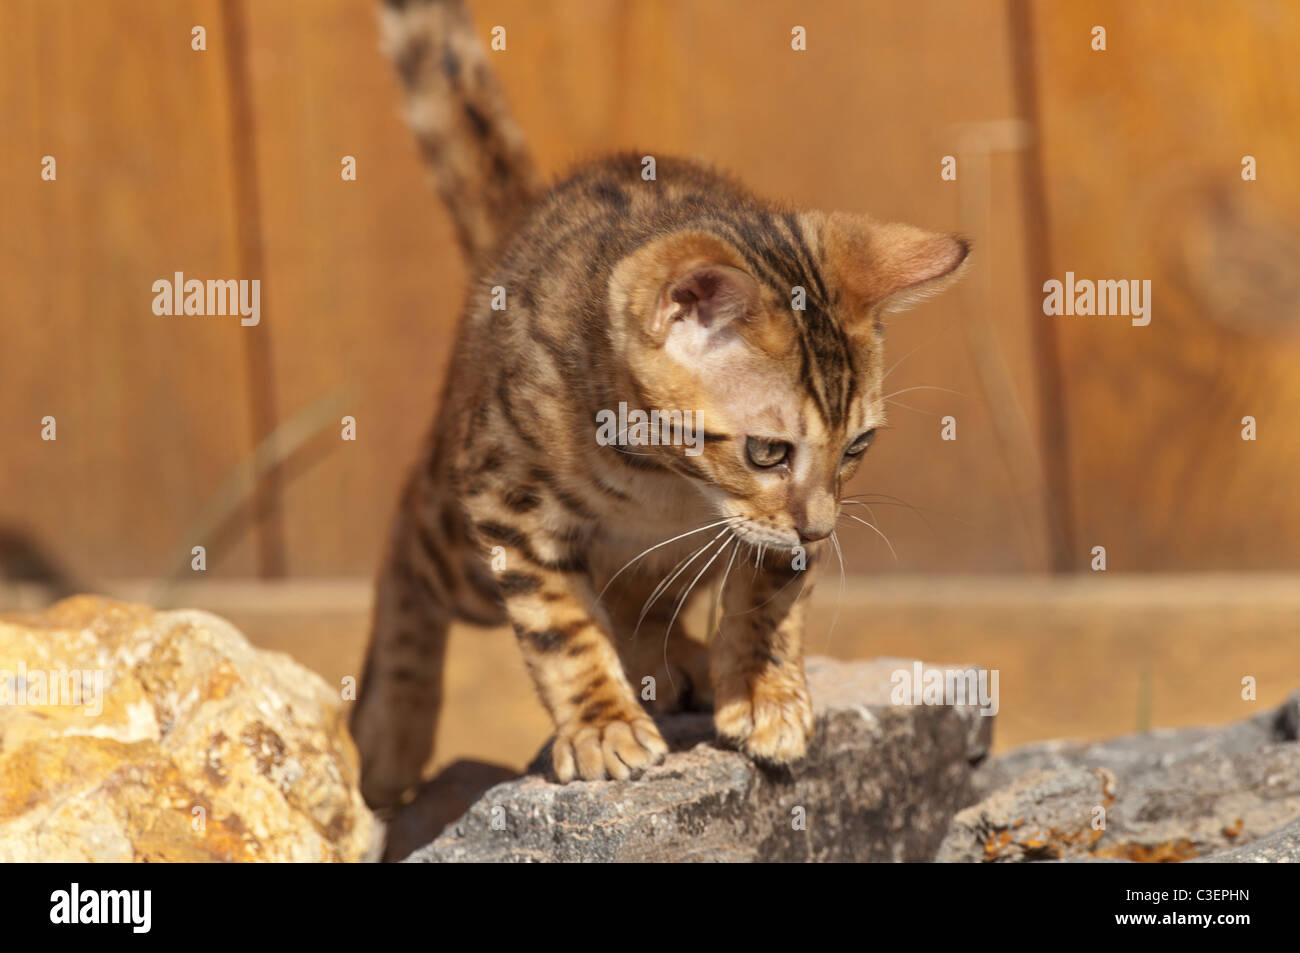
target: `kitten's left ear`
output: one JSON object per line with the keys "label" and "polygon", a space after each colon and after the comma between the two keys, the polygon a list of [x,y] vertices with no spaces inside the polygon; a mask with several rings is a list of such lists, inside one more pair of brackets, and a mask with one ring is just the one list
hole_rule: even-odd
{"label": "kitten's left ear", "polygon": [[825,216],[822,233],[824,255],[828,268],[844,290],[866,309],[886,312],[903,310],[924,298],[938,293],[961,275],[970,250],[970,242],[957,236],[927,231],[907,224],[879,223],[864,215],[836,212]]}

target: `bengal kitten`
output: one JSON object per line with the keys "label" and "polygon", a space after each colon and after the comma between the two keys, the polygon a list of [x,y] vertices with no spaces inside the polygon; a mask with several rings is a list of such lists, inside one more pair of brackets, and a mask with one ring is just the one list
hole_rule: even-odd
{"label": "bengal kitten", "polygon": [[[408,114],[476,275],[466,304],[433,433],[405,488],[377,588],[372,638],[352,727],[363,758],[363,792],[371,805],[391,805],[417,782],[432,745],[448,628],[453,621],[513,626],[528,671],[557,728],[551,758],[557,780],[627,778],[668,750],[651,715],[687,705],[712,707],[718,737],[765,763],[789,763],[804,756],[814,721],[803,669],[803,618],[815,563],[835,529],[841,493],[884,420],[881,315],[937,290],[957,273],[969,250],[961,239],[846,213],[798,210],[758,198],[732,180],[691,161],[659,157],[651,179],[641,156],[620,154],[585,166],[543,191],[461,0],[389,0],[384,11],[385,38],[407,92]],[[632,409],[692,412],[702,428],[702,450],[682,445],[628,446],[596,440],[598,420],[624,403]],[[718,619],[707,646],[688,635],[681,621],[682,599],[714,584],[721,586]]]}

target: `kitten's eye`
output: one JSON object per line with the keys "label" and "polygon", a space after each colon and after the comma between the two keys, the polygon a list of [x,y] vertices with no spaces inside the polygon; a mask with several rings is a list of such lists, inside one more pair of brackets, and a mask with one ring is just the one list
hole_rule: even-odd
{"label": "kitten's eye", "polygon": [[790,444],[783,441],[777,441],[754,437],[749,437],[747,441],[747,452],[750,462],[754,465],[761,468],[771,468],[785,461],[791,448]]}
{"label": "kitten's eye", "polygon": [[863,454],[873,441],[876,432],[874,428],[858,436],[848,447],[845,452],[845,456],[850,457],[855,457]]}

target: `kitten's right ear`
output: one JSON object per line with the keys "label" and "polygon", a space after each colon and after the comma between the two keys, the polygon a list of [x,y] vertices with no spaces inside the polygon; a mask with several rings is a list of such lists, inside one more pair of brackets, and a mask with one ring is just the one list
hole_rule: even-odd
{"label": "kitten's right ear", "polygon": [[758,313],[761,295],[756,281],[742,268],[740,255],[724,241],[704,232],[680,232],[646,245],[621,261],[612,274],[609,288],[611,306],[624,316],[627,332],[639,331],[654,347],[663,346],[676,325],[683,322],[714,334],[735,322],[746,322]]}

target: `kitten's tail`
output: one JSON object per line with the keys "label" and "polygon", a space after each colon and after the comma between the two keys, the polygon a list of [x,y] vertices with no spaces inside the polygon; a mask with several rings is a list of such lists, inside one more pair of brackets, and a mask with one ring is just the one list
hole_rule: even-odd
{"label": "kitten's tail", "polygon": [[475,33],[464,0],[382,0],[381,25],[384,47],[396,67],[405,91],[406,117],[432,170],[439,193],[451,213],[461,247],[472,266],[490,253],[507,230],[542,191],[541,181],[529,155],[523,133],[509,114],[502,88],[488,65],[485,48]]}

